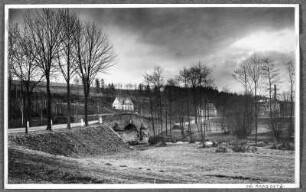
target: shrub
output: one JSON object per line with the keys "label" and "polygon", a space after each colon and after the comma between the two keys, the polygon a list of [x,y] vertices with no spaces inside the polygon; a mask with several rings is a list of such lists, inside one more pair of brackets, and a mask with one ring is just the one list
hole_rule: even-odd
{"label": "shrub", "polygon": [[154,136],[156,137],[149,137],[149,138],[148,142],[152,145],[153,145],[161,141],[162,142],[164,142],[164,138],[159,136]]}
{"label": "shrub", "polygon": [[195,143],[195,141],[194,137],[190,137],[189,139],[189,143]]}
{"label": "shrub", "polygon": [[129,145],[138,145],[140,143],[137,141],[129,141],[129,143],[128,141]]}
{"label": "shrub", "polygon": [[218,153],[224,153],[228,152],[228,148],[227,148],[223,146],[219,146],[216,150],[215,152]]}
{"label": "shrub", "polygon": [[253,153],[257,151],[257,148],[255,146],[251,146],[240,144],[235,144],[232,148],[233,151],[236,152],[243,152],[241,153],[249,152]]}

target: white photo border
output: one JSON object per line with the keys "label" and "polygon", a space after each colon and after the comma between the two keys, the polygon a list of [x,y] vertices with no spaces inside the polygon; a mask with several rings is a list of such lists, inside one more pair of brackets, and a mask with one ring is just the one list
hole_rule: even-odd
{"label": "white photo border", "polygon": [[[162,189],[169,188],[167,189],[187,188],[191,189],[204,188],[275,188],[300,188],[300,74],[300,54],[299,33],[300,31],[299,26],[300,22],[299,11],[299,4],[5,4],[4,27],[5,25],[4,40],[4,189]],[[245,7],[260,8],[268,7],[283,8],[281,7],[290,8],[294,8],[295,12],[295,28],[296,40],[295,63],[295,132],[295,175],[294,173],[295,183],[277,183],[251,184],[8,184],[8,78],[8,38],[9,16],[9,9],[20,9],[43,8],[206,8],[208,7],[215,8],[230,7],[234,7],[241,8]]]}

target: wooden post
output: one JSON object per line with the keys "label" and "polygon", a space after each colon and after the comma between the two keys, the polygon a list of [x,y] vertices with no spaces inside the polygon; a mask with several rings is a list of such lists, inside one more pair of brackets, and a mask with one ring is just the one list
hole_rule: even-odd
{"label": "wooden post", "polygon": [[25,133],[27,134],[28,132],[29,125],[29,121],[27,121]]}

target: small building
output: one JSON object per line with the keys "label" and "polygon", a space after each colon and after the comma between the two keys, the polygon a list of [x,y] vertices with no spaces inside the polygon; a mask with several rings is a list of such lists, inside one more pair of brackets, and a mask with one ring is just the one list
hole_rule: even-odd
{"label": "small building", "polygon": [[119,110],[130,111],[134,111],[134,104],[130,98],[116,97],[112,105],[113,108]]}
{"label": "small building", "polygon": [[203,118],[206,114],[206,117],[210,118],[211,117],[216,117],[217,115],[217,110],[214,104],[212,103],[207,103],[206,105],[206,109],[205,111],[205,107],[200,108],[202,109],[198,108],[198,114],[202,116]]}
{"label": "small building", "polygon": [[[257,102],[258,104],[258,112],[259,116],[264,117],[268,117],[270,113],[270,101],[267,99],[262,99]],[[280,114],[280,102],[276,101],[277,100],[272,100],[271,103],[271,109],[274,115],[275,114]]]}

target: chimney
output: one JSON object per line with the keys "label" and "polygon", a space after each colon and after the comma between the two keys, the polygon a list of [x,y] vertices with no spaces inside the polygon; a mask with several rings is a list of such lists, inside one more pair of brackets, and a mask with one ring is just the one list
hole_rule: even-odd
{"label": "chimney", "polygon": [[275,84],[274,86],[274,99],[276,102],[277,98],[277,89]]}

